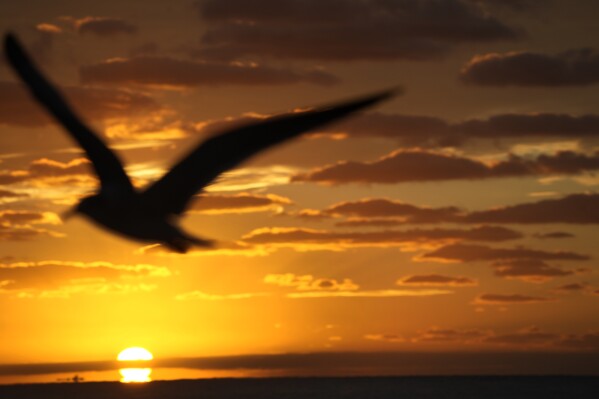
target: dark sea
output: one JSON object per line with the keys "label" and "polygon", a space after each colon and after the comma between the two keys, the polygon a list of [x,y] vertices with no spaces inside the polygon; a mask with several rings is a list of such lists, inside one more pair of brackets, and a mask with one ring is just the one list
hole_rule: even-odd
{"label": "dark sea", "polygon": [[286,399],[395,399],[399,398],[414,399],[442,398],[461,399],[533,399],[581,398],[590,399],[599,398],[599,377],[546,376],[515,376],[463,377],[365,377],[343,378],[265,378],[243,379],[218,379],[161,381],[139,384],[125,384],[117,382],[63,383],[8,385],[0,386],[0,399],[33,399],[37,398],[52,399],[76,398],[89,399],[118,399],[122,398],[157,399],[184,399],[191,398],[214,399]]}

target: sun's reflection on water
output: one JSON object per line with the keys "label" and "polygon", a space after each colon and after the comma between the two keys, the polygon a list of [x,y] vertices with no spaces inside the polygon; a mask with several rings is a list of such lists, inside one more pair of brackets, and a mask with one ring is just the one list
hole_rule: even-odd
{"label": "sun's reflection on water", "polygon": [[124,383],[142,383],[151,381],[151,376],[152,368],[123,368],[118,370],[121,376],[120,381]]}

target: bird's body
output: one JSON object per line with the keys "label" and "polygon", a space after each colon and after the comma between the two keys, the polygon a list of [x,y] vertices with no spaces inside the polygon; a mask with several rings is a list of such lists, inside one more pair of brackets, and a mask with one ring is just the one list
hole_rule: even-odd
{"label": "bird's body", "polygon": [[142,196],[137,193],[134,193],[127,198],[121,198],[117,201],[112,201],[107,197],[101,194],[92,195],[81,200],[75,211],[84,215],[96,224],[122,236],[142,242],[151,243],[161,243],[175,252],[185,253],[191,245],[206,246],[211,246],[211,241],[192,236],[182,230],[176,217],[167,218],[156,214],[147,209]]}
{"label": "bird's body", "polygon": [[123,236],[142,242],[159,243],[177,252],[186,252],[191,245],[212,246],[212,241],[195,237],[183,231],[178,225],[179,218],[185,210],[193,196],[215,180],[220,174],[238,165],[260,151],[389,98],[394,92],[387,91],[337,104],[299,112],[284,114],[228,131],[202,142],[160,179],[141,192],[134,188],[117,155],[109,149],[103,141],[80,121],[54,87],[43,77],[15,38],[10,34],[5,37],[5,51],[8,60],[21,78],[28,86],[33,95],[62,125],[87,154],[100,181],[100,189],[96,194],[83,198],[74,210],[86,216],[99,225]]}

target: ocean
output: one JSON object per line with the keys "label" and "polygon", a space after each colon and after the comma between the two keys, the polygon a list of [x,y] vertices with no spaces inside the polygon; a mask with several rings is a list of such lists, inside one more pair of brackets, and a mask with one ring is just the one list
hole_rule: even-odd
{"label": "ocean", "polygon": [[190,380],[160,381],[138,384],[125,384],[117,382],[61,383],[41,384],[0,385],[0,399],[62,399],[71,398],[94,399],[119,399],[123,398],[144,399],[287,399],[430,399],[434,398],[463,399],[554,399],[599,398],[599,377],[553,376],[513,376],[435,377],[362,377],[338,378],[233,378]]}

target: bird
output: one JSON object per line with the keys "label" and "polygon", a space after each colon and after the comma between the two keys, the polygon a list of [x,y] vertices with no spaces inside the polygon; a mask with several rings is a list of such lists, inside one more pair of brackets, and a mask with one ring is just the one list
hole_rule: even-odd
{"label": "bird", "polygon": [[136,189],[125,171],[121,160],[106,144],[100,136],[96,134],[81,121],[55,87],[44,77],[13,33],[6,33],[4,43],[6,59],[34,97],[64,128],[84,151],[100,183],[100,187],[94,194],[83,197],[67,215],[81,214],[95,224],[116,234],[139,242],[159,244],[174,252],[185,253],[193,246],[209,248],[215,246],[215,241],[193,235],[183,230],[180,225],[181,217],[195,195],[214,182],[222,173],[239,165],[261,151],[309,131],[374,105],[393,96],[399,89],[394,88],[336,103],[271,117],[267,119],[237,127],[213,136],[201,142],[162,177],[146,188]]}

